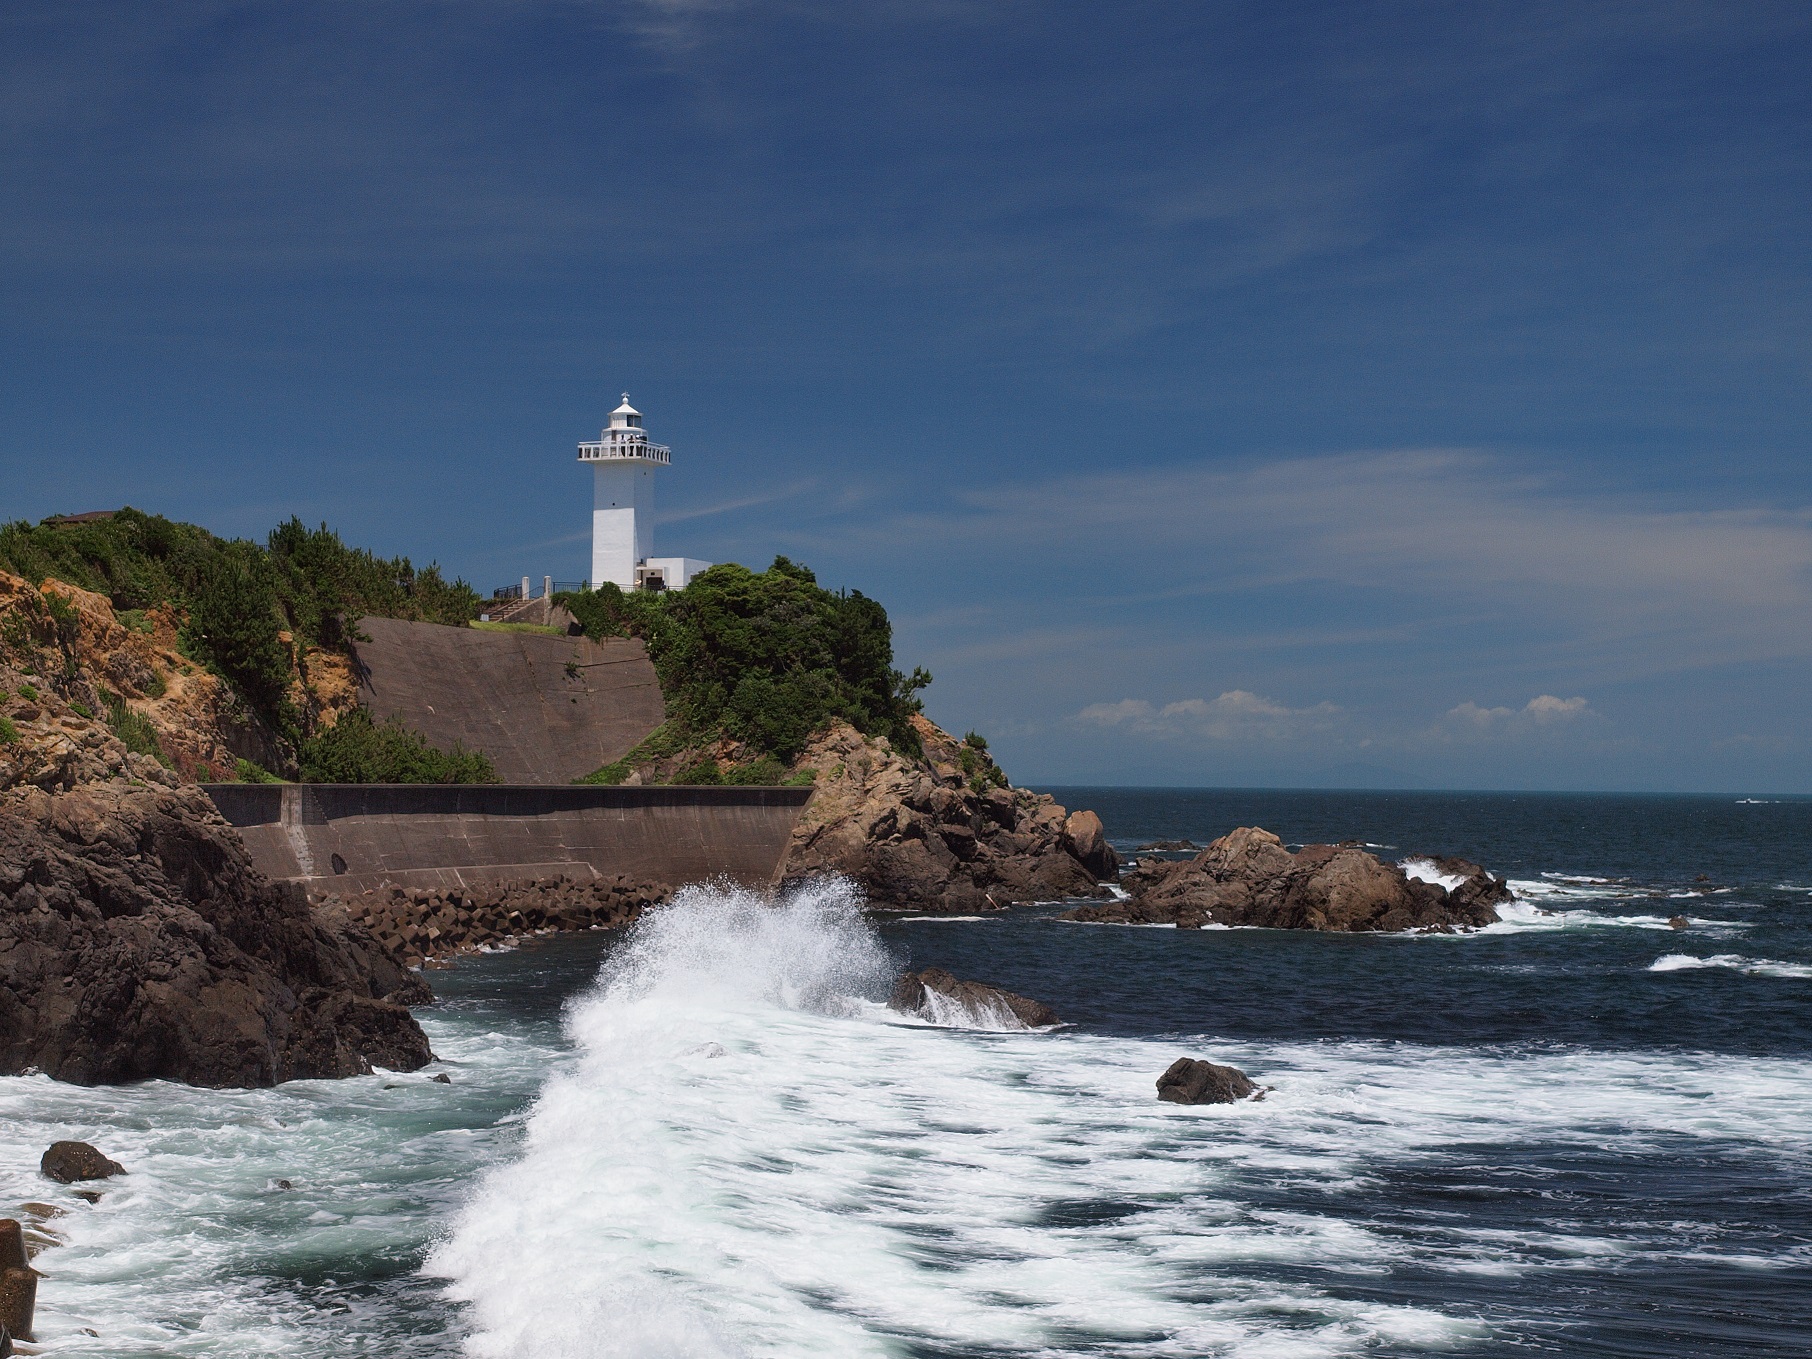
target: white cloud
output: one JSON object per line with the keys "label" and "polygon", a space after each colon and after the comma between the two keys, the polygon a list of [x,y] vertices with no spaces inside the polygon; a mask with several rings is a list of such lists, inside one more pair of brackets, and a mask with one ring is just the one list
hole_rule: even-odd
{"label": "white cloud", "polygon": [[1169,737],[1188,736],[1217,741],[1288,740],[1331,726],[1342,710],[1326,700],[1312,707],[1296,708],[1245,690],[1229,690],[1210,700],[1195,698],[1172,702],[1160,707],[1139,698],[1091,704],[1074,715],[1076,720],[1093,725],[1117,728],[1145,735]]}
{"label": "white cloud", "polygon": [[1585,697],[1561,698],[1551,694],[1540,694],[1520,709],[1503,706],[1486,707],[1469,700],[1449,710],[1437,725],[1436,733],[1450,738],[1455,735],[1512,735],[1569,724],[1584,717],[1596,716]]}

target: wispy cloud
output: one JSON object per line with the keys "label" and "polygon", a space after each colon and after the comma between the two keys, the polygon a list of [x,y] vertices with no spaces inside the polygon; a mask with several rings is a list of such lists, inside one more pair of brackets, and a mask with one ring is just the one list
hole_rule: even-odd
{"label": "wispy cloud", "polygon": [[1090,704],[1075,715],[1075,720],[1088,725],[1119,729],[1145,736],[1186,736],[1218,742],[1294,740],[1312,732],[1328,730],[1341,715],[1341,708],[1327,701],[1298,709],[1245,690],[1229,690],[1210,700],[1192,697],[1158,706],[1140,698]]}
{"label": "wispy cloud", "polygon": [[791,499],[806,494],[815,488],[816,482],[806,480],[794,483],[782,489],[768,493],[725,501],[710,505],[667,512],[656,511],[656,523],[670,524],[725,514]]}
{"label": "wispy cloud", "polygon": [[[1812,509],[1756,506],[1682,509],[1574,487],[1556,474],[1468,450],[1410,450],[1295,459],[1254,466],[1127,467],[1114,473],[970,491],[948,507],[840,532],[862,534],[870,551],[886,542],[965,561],[983,545],[996,556],[1060,557],[1076,579],[1170,578],[1175,593],[1330,591],[1368,602],[1376,623],[1390,629],[1417,615],[1491,622],[1500,640],[1486,643],[1567,668],[1590,682],[1733,662],[1812,657]],[[1147,568],[1128,573],[1132,552]]]}

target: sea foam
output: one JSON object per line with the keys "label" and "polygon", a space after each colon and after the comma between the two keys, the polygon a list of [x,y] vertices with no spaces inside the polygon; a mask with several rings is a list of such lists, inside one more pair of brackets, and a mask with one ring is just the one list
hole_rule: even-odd
{"label": "sea foam", "polygon": [[1716,968],[1732,969],[1752,975],[1795,979],[1812,977],[1812,965],[1726,954],[1704,957],[1682,954],[1669,954],[1656,959],[1647,970],[1651,972],[1669,972]]}
{"label": "sea foam", "polygon": [[[520,1159],[487,1175],[428,1264],[467,1308],[467,1352],[477,1359],[902,1354],[1331,1356],[1459,1344],[1489,1333],[1478,1317],[1341,1296],[1335,1283],[1423,1258],[1400,1232],[1372,1227],[1347,1206],[1384,1169],[1479,1145],[1644,1143],[1655,1135],[1791,1142],[1809,1082],[1799,1064],[1568,1054],[1516,1057],[1371,1044],[1186,1044],[1085,1034],[981,1033],[903,1023],[878,1003],[894,968],[846,888],[808,888],[773,904],[734,891],[693,891],[648,916],[569,1017],[578,1061],[552,1078],[531,1113]],[[1456,1223],[1442,1226],[1444,1268],[1516,1273],[1567,1260],[1614,1258],[1625,1245],[1554,1232],[1526,1241]],[[1275,1089],[1264,1102],[1187,1109],[1158,1102],[1153,1081],[1182,1049],[1238,1064]],[[1749,1098],[1708,1105],[1706,1094],[1736,1078]]]}

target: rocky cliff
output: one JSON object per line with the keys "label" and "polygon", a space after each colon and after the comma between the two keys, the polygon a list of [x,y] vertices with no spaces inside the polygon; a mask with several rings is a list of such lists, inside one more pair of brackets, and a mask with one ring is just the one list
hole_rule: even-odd
{"label": "rocky cliff", "polygon": [[1442,875],[1460,880],[1452,889],[1407,876],[1401,866],[1381,861],[1353,845],[1309,845],[1292,854],[1275,834],[1256,828],[1240,828],[1217,840],[1193,859],[1182,861],[1141,860],[1122,882],[1130,899],[1071,910],[1065,918],[1095,922],[1128,923],[1173,923],[1185,929],[1215,924],[1340,931],[1446,930],[1481,927],[1499,919],[1495,907],[1511,898],[1506,883],[1475,864],[1455,859],[1434,860]]}
{"label": "rocky cliff", "polygon": [[425,1037],[405,1005],[428,997],[421,980],[399,968],[361,929],[318,919],[298,889],[273,884],[252,870],[239,839],[202,794],[149,757],[130,753],[106,726],[45,685],[46,678],[0,664],[0,944],[0,1073],[40,1070],[58,1079],[91,1085],[159,1077],[207,1086],[259,1086],[295,1078],[345,1076],[381,1066],[411,1070],[432,1059]]}
{"label": "rocky cliff", "polygon": [[921,716],[912,720],[924,746],[922,756],[901,755],[882,739],[866,737],[842,722],[812,740],[794,766],[816,776],[816,789],[793,834],[784,873],[793,878],[836,872],[856,880],[875,905],[964,915],[1003,908],[1012,903],[1104,895],[1100,882],[1114,878],[1119,863],[1094,812],[1069,813],[1049,796],[1009,787],[981,745],[957,740]]}
{"label": "rocky cliff", "polygon": [[[188,782],[233,780],[240,757],[272,769],[283,769],[291,754],[223,680],[183,654],[178,636],[182,620],[170,607],[118,612],[106,597],[51,578],[38,586],[0,570],[0,650],[26,688],[82,708],[128,732],[140,753],[153,753]],[[349,657],[319,648],[295,648],[288,634],[280,634],[292,650],[291,703],[315,725],[328,726],[357,701],[358,682]]]}

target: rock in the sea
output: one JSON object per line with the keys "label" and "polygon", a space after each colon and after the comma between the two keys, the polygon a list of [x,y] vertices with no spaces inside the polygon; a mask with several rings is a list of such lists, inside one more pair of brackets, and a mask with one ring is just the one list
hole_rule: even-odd
{"label": "rock in the sea", "polygon": [[989,912],[1016,903],[1104,895],[1099,882],[1115,877],[1119,862],[1093,813],[1069,813],[1046,794],[1007,787],[985,749],[955,739],[921,716],[912,720],[924,748],[921,756],[902,755],[883,739],[866,737],[842,721],[810,741],[798,764],[815,775],[815,790],[794,831],[783,875],[791,880],[836,873],[856,882],[875,905],[952,914]]}
{"label": "rock in the sea", "polygon": [[11,1339],[30,1341],[33,1337],[36,1292],[39,1275],[30,1265],[22,1224],[17,1219],[0,1219],[0,1333]]}
{"label": "rock in the sea", "polygon": [[257,1087],[295,1078],[347,1076],[382,1066],[412,1070],[432,1059],[425,1036],[405,1005],[429,998],[425,983],[402,969],[362,930],[318,920],[299,888],[271,883],[253,868],[242,843],[198,787],[176,787],[156,762],[128,753],[104,726],[70,710],[53,738],[14,741],[0,774],[0,1074],[39,1070],[57,1079],[88,1085],[165,1078],[210,1087]]}
{"label": "rock in the sea", "polygon": [[1443,927],[1476,928],[1498,920],[1495,906],[1511,898],[1505,881],[1464,860],[1440,859],[1434,862],[1443,875],[1461,879],[1453,889],[1408,876],[1398,864],[1382,862],[1355,845],[1310,845],[1292,854],[1275,834],[1256,828],[1240,828],[1213,842],[1194,859],[1172,862],[1143,859],[1123,881],[1131,899],[1081,907],[1065,914],[1067,919],[1115,923],[1172,923],[1185,928],[1216,924],[1338,931],[1404,931]]}
{"label": "rock in the sea", "polygon": [[1077,860],[1099,880],[1109,880],[1117,874],[1118,856],[1107,843],[1100,817],[1091,810],[1079,810],[1069,815],[1064,824],[1064,843]]}
{"label": "rock in the sea", "polygon": [[930,968],[917,972],[907,972],[898,979],[888,1005],[899,1012],[917,1015],[935,1023],[974,1023],[1003,1028],[1042,1028],[1062,1022],[1047,1005],[984,983],[957,979],[944,969]]}
{"label": "rock in the sea", "polygon": [[1257,1087],[1244,1073],[1235,1068],[1197,1059],[1179,1058],[1156,1081],[1159,1100],[1182,1104],[1229,1103],[1249,1098],[1256,1093]]}
{"label": "rock in the sea", "polygon": [[40,1169],[45,1176],[60,1183],[69,1184],[103,1179],[126,1173],[124,1167],[106,1156],[90,1144],[78,1141],[58,1141],[50,1146],[42,1156]]}

